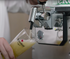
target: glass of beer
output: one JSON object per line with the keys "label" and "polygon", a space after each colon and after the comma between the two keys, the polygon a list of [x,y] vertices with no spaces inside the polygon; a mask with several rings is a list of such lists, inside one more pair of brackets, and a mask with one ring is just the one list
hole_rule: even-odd
{"label": "glass of beer", "polygon": [[36,43],[35,41],[31,36],[31,31],[27,29],[23,29],[12,41],[10,44],[11,48],[12,47],[14,54],[15,57],[17,57],[23,53],[31,47]]}

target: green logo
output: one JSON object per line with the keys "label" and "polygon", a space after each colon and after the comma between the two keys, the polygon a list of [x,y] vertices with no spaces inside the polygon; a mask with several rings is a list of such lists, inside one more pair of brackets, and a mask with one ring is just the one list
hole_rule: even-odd
{"label": "green logo", "polygon": [[58,0],[57,3],[57,5],[65,5],[70,4],[69,0]]}

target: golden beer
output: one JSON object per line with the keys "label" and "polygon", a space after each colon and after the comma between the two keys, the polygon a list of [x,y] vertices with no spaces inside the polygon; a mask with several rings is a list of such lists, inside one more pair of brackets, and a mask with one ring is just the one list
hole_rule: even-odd
{"label": "golden beer", "polygon": [[[35,44],[36,43],[32,40],[26,40],[22,42],[20,42],[16,41],[11,43],[10,46],[12,47],[15,57],[17,57],[23,53]],[[22,46],[22,44],[23,44],[23,45]]]}

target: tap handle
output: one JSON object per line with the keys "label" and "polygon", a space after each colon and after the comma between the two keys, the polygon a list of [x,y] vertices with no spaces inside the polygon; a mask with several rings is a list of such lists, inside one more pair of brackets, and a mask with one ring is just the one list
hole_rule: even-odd
{"label": "tap handle", "polygon": [[45,1],[46,2],[41,2],[38,0],[37,1],[39,2],[37,3],[43,5],[47,2]]}

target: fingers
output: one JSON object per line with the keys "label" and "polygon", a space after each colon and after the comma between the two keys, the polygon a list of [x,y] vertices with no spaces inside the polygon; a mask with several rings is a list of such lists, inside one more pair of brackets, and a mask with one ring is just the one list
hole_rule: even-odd
{"label": "fingers", "polygon": [[8,54],[11,59],[15,59],[14,54],[12,49],[8,43],[9,42],[5,41],[4,44],[3,44]]}
{"label": "fingers", "polygon": [[5,59],[15,59],[12,48],[10,46],[7,41],[3,38],[0,38],[0,50],[2,54],[1,56],[0,54],[0,59],[3,59],[2,55],[3,55]]}
{"label": "fingers", "polygon": [[9,59],[9,57],[3,45],[0,46],[2,48],[0,48],[2,55],[3,53],[3,55],[5,59]]}
{"label": "fingers", "polygon": [[0,54],[0,59],[3,59],[1,53]]}

